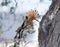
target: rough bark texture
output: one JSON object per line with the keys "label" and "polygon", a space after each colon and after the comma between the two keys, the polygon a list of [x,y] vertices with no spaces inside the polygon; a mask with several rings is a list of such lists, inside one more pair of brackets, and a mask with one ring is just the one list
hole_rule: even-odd
{"label": "rough bark texture", "polygon": [[[52,3],[48,11],[43,17],[40,23],[39,32],[38,39],[39,43],[39,47],[60,47],[60,0],[52,0]],[[51,20],[51,15],[53,18]]]}

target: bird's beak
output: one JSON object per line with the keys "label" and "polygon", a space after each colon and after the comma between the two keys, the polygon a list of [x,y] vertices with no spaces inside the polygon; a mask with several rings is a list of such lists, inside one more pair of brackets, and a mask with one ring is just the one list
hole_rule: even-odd
{"label": "bird's beak", "polygon": [[36,18],[35,20],[38,22],[39,22]]}

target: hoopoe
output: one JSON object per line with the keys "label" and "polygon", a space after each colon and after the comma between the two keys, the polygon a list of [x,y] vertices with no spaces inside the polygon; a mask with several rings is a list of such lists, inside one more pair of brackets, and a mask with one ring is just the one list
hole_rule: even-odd
{"label": "hoopoe", "polygon": [[[23,34],[24,30],[28,33],[30,33],[30,28],[34,27],[33,26],[33,20],[37,20],[36,19],[38,15],[38,14],[36,10],[32,10],[28,12],[26,18],[23,23],[21,27],[20,27],[15,31],[17,32],[16,36],[14,38],[19,38],[17,39],[23,38]],[[19,33],[19,36],[17,36],[18,35]]]}

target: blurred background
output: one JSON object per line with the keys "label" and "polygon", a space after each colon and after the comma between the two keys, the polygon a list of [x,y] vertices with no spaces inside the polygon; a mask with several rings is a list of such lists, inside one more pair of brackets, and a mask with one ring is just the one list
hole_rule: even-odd
{"label": "blurred background", "polygon": [[[15,32],[17,28],[20,27],[23,21],[24,21],[26,15],[27,15],[27,12],[29,12],[30,10],[37,10],[39,14],[40,17],[38,19],[40,21],[44,14],[47,12],[52,1],[51,0],[0,0],[0,44],[3,45],[1,44],[2,42],[7,42],[7,39],[9,41],[9,39],[13,39],[15,35],[17,33]],[[32,38],[32,39],[37,41],[38,40],[38,28],[35,27],[39,27],[39,23],[37,21],[34,21],[34,23],[35,25],[34,25],[34,29],[35,29],[36,33],[34,33],[34,36],[28,35],[28,37],[27,36],[28,40],[30,39],[31,40],[31,38]],[[31,38],[29,38],[29,36],[30,36]],[[33,38],[32,37],[33,37]],[[5,44],[4,44],[5,45]],[[27,46],[26,47],[27,47]],[[30,46],[31,47],[31,46]],[[32,46],[33,47],[33,46]]]}

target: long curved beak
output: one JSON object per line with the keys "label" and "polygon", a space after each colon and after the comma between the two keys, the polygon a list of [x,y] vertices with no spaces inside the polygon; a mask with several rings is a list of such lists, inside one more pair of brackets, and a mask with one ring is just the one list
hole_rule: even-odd
{"label": "long curved beak", "polygon": [[38,22],[39,22],[36,18],[35,20]]}

